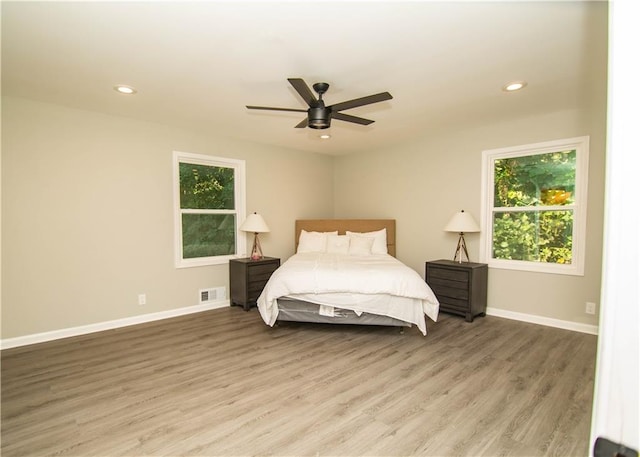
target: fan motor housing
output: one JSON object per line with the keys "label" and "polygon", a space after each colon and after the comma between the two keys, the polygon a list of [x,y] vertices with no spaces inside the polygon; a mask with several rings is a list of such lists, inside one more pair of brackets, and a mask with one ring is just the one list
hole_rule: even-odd
{"label": "fan motor housing", "polygon": [[315,129],[325,129],[330,127],[331,119],[331,109],[324,107],[313,107],[308,109],[308,127]]}

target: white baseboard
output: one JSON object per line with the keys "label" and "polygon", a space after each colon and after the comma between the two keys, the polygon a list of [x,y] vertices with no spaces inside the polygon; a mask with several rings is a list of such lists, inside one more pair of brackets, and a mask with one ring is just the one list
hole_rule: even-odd
{"label": "white baseboard", "polygon": [[[207,304],[180,308],[159,312],[141,315],[93,324],[47,332],[0,340],[0,349],[7,349],[92,333],[144,323],[230,306],[229,300],[224,300]],[[486,314],[493,316],[553,327],[596,335],[598,334],[598,326],[578,323],[511,311],[497,308],[488,307]]]}
{"label": "white baseboard", "polygon": [[119,328],[144,323],[185,315],[230,306],[230,300],[222,300],[214,302],[153,313],[146,314],[81,326],[12,338],[4,339],[0,340],[0,349],[6,349],[44,342],[81,335]]}
{"label": "white baseboard", "polygon": [[526,322],[569,330],[584,333],[595,335],[598,335],[598,326],[567,321],[557,319],[505,310],[496,308],[488,307],[486,313],[488,315]]}

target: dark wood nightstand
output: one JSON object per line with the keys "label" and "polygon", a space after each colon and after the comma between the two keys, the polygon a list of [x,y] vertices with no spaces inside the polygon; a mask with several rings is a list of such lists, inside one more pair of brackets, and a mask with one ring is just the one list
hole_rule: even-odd
{"label": "dark wood nightstand", "polygon": [[256,302],[263,289],[271,275],[280,265],[280,258],[264,257],[259,260],[253,260],[250,258],[230,259],[229,264],[230,292],[230,299],[231,305],[239,305],[244,307],[245,311],[249,310],[251,306],[256,306]]}
{"label": "dark wood nightstand", "polygon": [[426,281],[433,291],[440,302],[440,311],[464,316],[467,322],[472,322],[475,316],[482,316],[486,315],[488,268],[487,264],[468,262],[461,263],[449,260],[426,261]]}

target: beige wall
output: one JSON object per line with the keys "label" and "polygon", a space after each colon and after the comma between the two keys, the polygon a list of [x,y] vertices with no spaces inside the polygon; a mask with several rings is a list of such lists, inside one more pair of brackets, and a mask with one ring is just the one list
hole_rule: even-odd
{"label": "beige wall", "polygon": [[[604,175],[606,108],[600,104],[596,110],[574,110],[547,114],[489,126],[443,130],[431,133],[420,141],[397,146],[392,149],[340,157],[335,162],[335,217],[388,217],[397,219],[397,257],[424,275],[425,261],[453,257],[458,235],[444,232],[443,228],[453,214],[461,209],[468,211],[480,222],[482,150],[585,135],[590,135],[589,195],[585,276],[581,277],[491,269],[489,275],[488,307],[597,326],[597,317],[585,314],[585,302],[599,302],[600,289]],[[479,234],[466,235],[472,261],[479,261]]]}
{"label": "beige wall", "polygon": [[[308,217],[330,217],[333,213],[333,160],[329,156],[277,149],[249,143],[226,141],[165,126],[13,98],[2,99],[2,339],[80,326],[196,305],[200,288],[228,286],[228,267],[224,265],[179,269],[173,267],[172,150],[246,159],[247,181],[247,212],[259,211],[272,230],[261,238],[265,255],[287,258],[293,251],[294,219]],[[147,293],[147,305],[138,306],[138,293]]]}

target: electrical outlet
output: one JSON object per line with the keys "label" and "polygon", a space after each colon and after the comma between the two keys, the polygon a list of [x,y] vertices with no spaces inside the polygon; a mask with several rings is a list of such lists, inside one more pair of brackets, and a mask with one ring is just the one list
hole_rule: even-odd
{"label": "electrical outlet", "polygon": [[138,297],[138,304],[141,305],[145,305],[146,303],[146,294],[139,294]]}
{"label": "electrical outlet", "polygon": [[596,310],[596,304],[592,302],[586,302],[586,306],[585,311],[587,314],[595,314]]}

